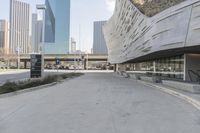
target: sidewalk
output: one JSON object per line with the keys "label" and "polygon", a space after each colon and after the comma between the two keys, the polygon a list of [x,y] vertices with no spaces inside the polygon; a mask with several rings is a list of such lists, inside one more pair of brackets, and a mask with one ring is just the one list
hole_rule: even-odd
{"label": "sidewalk", "polygon": [[[164,92],[179,98],[180,99],[181,99],[191,104],[200,111],[200,94],[196,94],[192,93],[182,90],[181,90],[174,88],[164,85],[161,83],[154,83],[146,81],[138,80],[133,79],[129,78],[130,80],[137,81],[142,84],[148,86],[152,88],[157,89]],[[123,75],[122,77],[124,77]]]}
{"label": "sidewalk", "polygon": [[190,103],[193,104],[194,101],[196,105],[197,103],[197,105],[200,111],[200,94],[189,92],[176,88],[173,88],[169,86],[165,85],[161,83],[154,83],[149,80],[150,81],[147,81],[143,79],[139,79],[131,78],[131,77],[126,75],[126,73],[120,74],[122,73],[118,74],[116,74],[125,78],[129,78],[130,80],[137,81],[147,86],[158,89],[166,93],[173,95]]}
{"label": "sidewalk", "polygon": [[112,73],[86,73],[86,74],[77,78],[69,80],[60,84],[35,91],[33,91],[13,96],[0,98],[0,132],[5,133],[83,133],[198,133],[200,130],[200,123],[199,125],[200,116],[199,111],[190,104],[182,100],[162,92],[152,87],[146,86],[135,80],[135,81],[116,76]]}
{"label": "sidewalk", "polygon": [[[196,100],[200,103],[200,94],[196,94],[181,90],[174,88],[172,88],[168,86],[166,86],[160,83],[155,83],[145,82],[148,84],[155,85],[153,86],[158,86],[162,88],[168,89],[176,92],[187,96]],[[144,82],[143,80],[142,82]]]}
{"label": "sidewalk", "polygon": [[173,88],[168,87],[161,84],[158,84],[159,86],[164,87],[177,92],[188,96],[195,99],[196,100],[200,102],[200,94],[195,94],[191,93],[181,90],[180,90]]}

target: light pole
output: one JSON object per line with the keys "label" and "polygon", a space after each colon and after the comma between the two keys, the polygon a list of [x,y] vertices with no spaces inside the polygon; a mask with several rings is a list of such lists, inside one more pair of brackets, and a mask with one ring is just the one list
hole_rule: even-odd
{"label": "light pole", "polygon": [[42,10],[43,12],[43,23],[42,38],[42,44],[41,48],[42,58],[42,78],[44,75],[44,64],[45,66],[44,62],[45,48],[45,15],[46,5],[44,4],[39,4],[41,5],[36,5],[37,10]]}
{"label": "light pole", "polygon": [[[17,49],[16,47],[17,55],[17,67],[19,71],[20,68],[20,49],[21,51],[20,45],[18,40],[17,45]],[[14,30],[18,35],[18,36],[22,33],[20,31]]]}
{"label": "light pole", "polygon": [[87,69],[88,71],[89,63],[89,55],[87,51]]}
{"label": "light pole", "polygon": [[18,71],[20,68],[20,51],[19,42],[18,45],[17,49],[18,53]]}
{"label": "light pole", "polygon": [[76,53],[74,53],[74,72],[76,72]]}

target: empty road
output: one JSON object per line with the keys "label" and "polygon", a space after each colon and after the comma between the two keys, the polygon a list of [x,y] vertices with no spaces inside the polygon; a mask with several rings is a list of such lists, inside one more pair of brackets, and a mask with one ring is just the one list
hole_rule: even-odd
{"label": "empty road", "polygon": [[0,75],[0,84],[4,83],[8,81],[14,81],[24,79],[26,79],[30,77],[30,72],[21,72],[19,73],[15,72],[17,73],[5,74]]}
{"label": "empty road", "polygon": [[120,77],[112,73],[89,73],[82,76],[51,87],[14,96],[0,98],[0,133],[199,133],[200,129],[200,112],[191,105],[182,100],[160,91],[156,89],[145,86],[136,81]]}
{"label": "empty road", "polygon": [[[28,71],[21,71],[23,72],[17,71],[13,72],[9,74],[7,74],[5,73],[6,74],[1,74],[0,77],[0,84],[2,84],[8,81],[16,81],[30,78],[30,71],[26,70]],[[44,73],[46,74],[45,75],[53,74],[57,74],[57,71],[54,71],[50,72],[52,71],[48,71]]]}

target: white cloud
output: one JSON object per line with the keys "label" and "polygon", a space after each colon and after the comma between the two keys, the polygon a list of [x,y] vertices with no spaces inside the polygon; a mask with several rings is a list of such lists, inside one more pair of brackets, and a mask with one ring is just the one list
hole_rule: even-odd
{"label": "white cloud", "polygon": [[115,7],[115,4],[116,0],[105,0],[107,7],[108,11],[113,12]]}

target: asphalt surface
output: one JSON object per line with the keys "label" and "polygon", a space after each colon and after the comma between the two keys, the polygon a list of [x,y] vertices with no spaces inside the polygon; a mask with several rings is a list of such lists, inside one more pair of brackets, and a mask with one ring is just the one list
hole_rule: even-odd
{"label": "asphalt surface", "polygon": [[[30,78],[30,71],[24,72],[19,72],[17,70],[15,74],[15,72],[8,74],[4,74],[0,75],[0,84],[2,84],[8,81],[13,82],[11,81],[16,81],[28,79]],[[57,71],[48,71],[44,73],[46,74],[44,75],[58,74]],[[60,73],[64,73],[64,71],[62,72],[58,72]]]}
{"label": "asphalt surface", "polygon": [[[10,82],[15,81],[22,80],[30,78],[30,71],[24,72],[20,72],[16,71],[16,72],[9,73],[9,71],[7,75],[6,73],[0,75],[0,85],[8,81],[12,81]],[[75,72],[74,70],[57,70],[59,71],[55,70],[45,70],[45,75],[57,74],[66,73],[70,73]],[[76,72],[85,73],[95,73],[93,72],[100,73],[104,72],[106,73],[110,73],[114,71],[93,71],[75,70],[77,71]]]}
{"label": "asphalt surface", "polygon": [[9,97],[0,97],[0,133],[199,133],[200,129],[200,112],[193,106],[180,99],[153,88],[143,85],[138,82],[120,77],[112,73],[89,73],[78,78],[72,79],[58,85],[43,89]]}
{"label": "asphalt surface", "polygon": [[23,73],[18,73],[6,74],[0,75],[0,84],[4,83],[8,81],[13,81],[25,79],[30,78],[30,72],[21,72]]}

